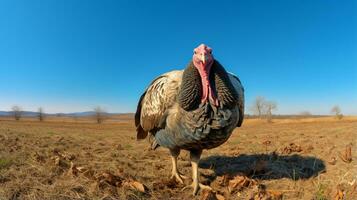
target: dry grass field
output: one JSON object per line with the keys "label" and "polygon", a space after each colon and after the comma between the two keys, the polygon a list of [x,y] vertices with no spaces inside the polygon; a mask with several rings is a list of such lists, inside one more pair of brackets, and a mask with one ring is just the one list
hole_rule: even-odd
{"label": "dry grass field", "polygon": [[[254,119],[246,120],[242,128],[236,129],[231,138],[223,145],[215,149],[204,151],[200,164],[201,180],[213,188],[214,192],[202,191],[197,197],[193,197],[190,190],[181,191],[184,186],[170,179],[171,164],[167,149],[160,148],[155,151],[149,150],[148,141],[136,141],[135,129],[130,116],[122,116],[99,125],[94,123],[88,118],[79,119],[65,118],[49,118],[44,122],[38,122],[33,119],[23,119],[19,121],[0,117],[0,199],[141,199],[314,199],[318,200],[331,199],[357,199],[357,145],[357,117],[346,117],[341,120],[330,118],[290,119],[281,119],[268,123]],[[187,152],[181,152],[178,165],[181,171],[190,178],[191,170]],[[189,184],[191,180],[187,179],[185,184]]]}

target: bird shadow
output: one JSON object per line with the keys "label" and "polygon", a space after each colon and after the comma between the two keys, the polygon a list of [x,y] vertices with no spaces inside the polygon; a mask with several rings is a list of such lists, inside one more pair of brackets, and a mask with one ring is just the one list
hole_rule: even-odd
{"label": "bird shadow", "polygon": [[243,154],[235,157],[225,156],[211,156],[201,159],[199,167],[205,169],[210,169],[214,171],[214,174],[204,176],[211,181],[215,180],[217,176],[221,176],[226,175],[230,176],[243,175],[256,179],[265,180],[288,178],[294,180],[306,179],[317,176],[317,175],[326,171],[326,167],[324,161],[316,157],[308,156],[302,156],[297,154],[289,155],[278,155],[274,152],[269,154],[253,154],[249,155]]}

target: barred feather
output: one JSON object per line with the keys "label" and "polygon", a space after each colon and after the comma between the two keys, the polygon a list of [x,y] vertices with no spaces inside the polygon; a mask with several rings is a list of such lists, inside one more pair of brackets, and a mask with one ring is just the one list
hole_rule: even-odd
{"label": "barred feather", "polygon": [[178,90],[180,86],[182,77],[182,71],[173,71],[162,75],[155,79],[149,86],[144,93],[140,99],[135,116],[136,120],[135,124],[137,128],[137,139],[144,139],[148,134],[148,132],[155,133],[160,127],[164,120],[165,113],[176,101]]}

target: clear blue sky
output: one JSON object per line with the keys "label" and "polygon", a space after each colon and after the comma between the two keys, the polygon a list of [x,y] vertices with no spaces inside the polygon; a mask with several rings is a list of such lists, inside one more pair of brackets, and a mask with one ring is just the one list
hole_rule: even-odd
{"label": "clear blue sky", "polygon": [[259,95],[278,102],[277,114],[297,113],[307,110],[315,114],[328,114],[333,105],[338,104],[345,114],[357,114],[357,1],[329,0],[217,1],[126,1],[50,0],[32,1],[4,0],[0,3],[0,110],[9,110],[14,105],[20,105],[25,110],[36,110],[40,105],[48,112],[67,112],[92,110],[94,106],[101,105],[109,112],[134,112],[139,97],[149,82],[158,75],[167,71],[184,68],[191,59],[193,48],[201,43],[205,43],[212,47],[215,56],[228,70],[238,75],[246,89],[246,106],[249,107],[254,98]]}

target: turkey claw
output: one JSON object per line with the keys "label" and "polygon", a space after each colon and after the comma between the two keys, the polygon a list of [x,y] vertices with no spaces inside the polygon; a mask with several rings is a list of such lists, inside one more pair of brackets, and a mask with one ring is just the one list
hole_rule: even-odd
{"label": "turkey claw", "polygon": [[176,181],[182,184],[184,184],[183,179],[187,179],[188,178],[180,173],[174,173],[176,174],[172,174],[170,178],[170,179],[174,179],[174,177]]}
{"label": "turkey claw", "polygon": [[197,195],[197,194],[200,189],[203,190],[211,190],[209,191],[213,190],[210,186],[204,185],[200,183],[198,184],[191,183],[193,184],[189,185],[188,185],[181,189],[183,190],[180,191],[183,191],[189,188],[193,188],[193,194],[194,196]]}

